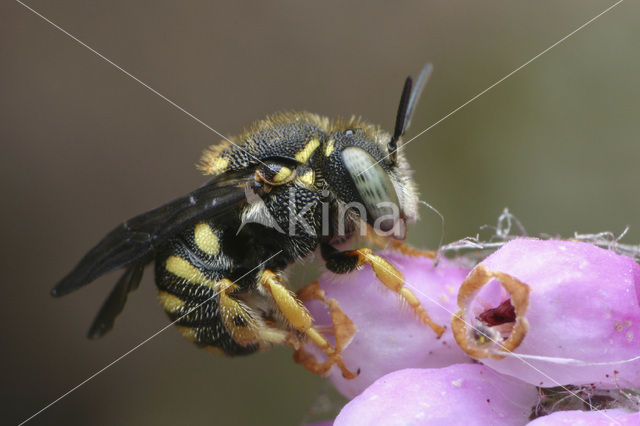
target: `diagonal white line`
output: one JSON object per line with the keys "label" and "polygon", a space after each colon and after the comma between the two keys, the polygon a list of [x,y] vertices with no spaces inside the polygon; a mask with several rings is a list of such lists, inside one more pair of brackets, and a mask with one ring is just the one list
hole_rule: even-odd
{"label": "diagonal white line", "polygon": [[[126,70],[44,16],[20,0],[15,1],[44,20],[69,37],[116,68],[196,121],[243,151],[245,150],[194,115]],[[405,146],[483,95],[522,69],[596,20],[623,2],[623,0],[618,1],[533,57],[461,105],[456,108],[403,144]],[[216,293],[210,298],[198,305],[182,316],[159,330],[105,366],[19,424],[23,425],[61,400],[139,348],[172,326],[181,319],[210,300],[219,293]],[[586,404],[590,405],[574,392],[566,388],[557,381],[516,354],[510,352],[524,363],[549,379]],[[411,288],[451,314],[456,315],[449,311],[438,302],[422,292],[412,284],[405,282],[406,286]],[[247,275],[277,255],[280,251],[245,274],[241,278]],[[614,419],[603,413],[606,417],[617,423]],[[495,343],[500,343],[486,336]],[[388,155],[379,161],[383,161]],[[247,153],[258,161],[255,157]],[[467,323],[469,327],[473,326]]]}
{"label": "diagonal white line", "polygon": [[[403,148],[414,140],[430,130],[485,94],[489,91],[509,78],[557,46],[565,41],[572,36],[592,23],[599,18],[613,9],[625,0],[619,0],[601,12],[542,51],[518,67],[495,82],[435,122],[400,146]],[[377,164],[389,157],[392,154],[388,154],[377,162]],[[358,174],[360,175],[367,171],[369,168],[374,167],[375,164],[370,166]]]}
{"label": "diagonal white line", "polygon": [[[106,370],[132,353],[178,322],[183,318],[218,295],[221,291],[218,291],[210,297],[193,308],[172,322],[160,329],[156,332],[124,353],[108,364],[88,377],[84,380],[63,394],[29,417],[18,424],[20,426],[25,424],[58,402],[102,373]],[[256,266],[235,280],[240,280],[248,275],[282,252],[281,250],[276,253]]]}
{"label": "diagonal white line", "polygon": [[167,102],[174,107],[219,136],[262,164],[265,164],[259,159],[209,125],[193,114],[143,81],[102,54],[67,31],[37,11],[19,0],[15,1],[48,23],[96,55],[110,64],[123,73],[137,82],[141,85]]}

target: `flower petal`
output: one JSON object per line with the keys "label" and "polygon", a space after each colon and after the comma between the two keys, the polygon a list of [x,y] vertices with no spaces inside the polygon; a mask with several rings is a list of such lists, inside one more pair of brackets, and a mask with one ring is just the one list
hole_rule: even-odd
{"label": "flower petal", "polygon": [[[385,374],[402,368],[437,367],[472,361],[455,343],[449,327],[439,339],[430,327],[419,321],[408,306],[404,306],[398,296],[381,283],[368,266],[359,271],[344,275],[324,274],[320,280],[320,285],[327,297],[337,300],[342,309],[356,325],[357,330],[352,341],[343,354],[345,365],[352,370],[361,370],[357,378],[349,380],[343,378],[341,373],[335,366],[329,373],[330,378],[341,393],[350,398],[358,394],[377,379]],[[432,259],[403,255],[396,252],[383,252],[379,254],[391,262],[405,276],[405,284],[419,299],[429,316],[438,324],[447,325],[456,307],[455,295],[468,270],[444,259],[434,268]],[[325,305],[316,300],[306,303],[319,326],[331,324]],[[307,345],[308,351],[313,350]]]}
{"label": "flower petal", "polygon": [[[463,345],[475,349],[473,356],[483,358],[482,362],[502,373],[509,374],[539,386],[578,385],[595,383],[602,387],[640,387],[640,266],[632,259],[587,243],[553,240],[519,239],[509,243],[479,264],[460,288],[461,313],[465,323],[461,325],[459,319],[454,319],[454,331]],[[519,330],[521,345],[509,347],[517,356],[499,350],[504,341],[497,345],[487,342],[487,336],[499,340],[516,331],[518,323],[523,327]],[[512,290],[503,285],[505,276],[528,287],[527,291]],[[479,286],[476,279],[484,274],[493,274]],[[515,315],[515,322],[503,318],[508,311]],[[507,303],[513,303],[514,311],[509,311]]]}
{"label": "flower petal", "polygon": [[538,399],[538,394],[535,387],[508,376],[501,375],[484,366],[477,364],[458,364],[436,369],[407,369],[394,372],[382,377],[344,407],[334,422],[334,426],[380,425],[525,425]]}

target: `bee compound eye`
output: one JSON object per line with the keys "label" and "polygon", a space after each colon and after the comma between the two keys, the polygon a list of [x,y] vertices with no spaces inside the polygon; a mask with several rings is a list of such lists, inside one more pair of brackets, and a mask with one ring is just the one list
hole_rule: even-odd
{"label": "bee compound eye", "polygon": [[400,203],[394,187],[389,175],[371,155],[359,147],[348,147],[342,151],[343,163],[359,196],[359,200],[364,204],[368,215],[366,220],[371,224],[377,224],[383,232],[390,231],[401,218]]}

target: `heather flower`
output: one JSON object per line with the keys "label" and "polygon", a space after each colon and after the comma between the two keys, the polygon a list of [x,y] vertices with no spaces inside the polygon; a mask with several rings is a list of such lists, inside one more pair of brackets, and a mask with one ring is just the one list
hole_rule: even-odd
{"label": "heather flower", "polygon": [[346,405],[335,420],[334,426],[347,425],[351,426],[381,424],[388,425],[525,425],[538,399],[538,394],[535,387],[510,377],[499,374],[487,367],[477,364],[457,364],[440,368],[418,369],[407,369],[394,372],[382,377]]}
{"label": "heather flower", "polygon": [[540,417],[530,422],[527,426],[546,426],[577,425],[608,426],[612,425],[619,426],[635,426],[640,424],[640,412],[629,412],[619,409],[608,409],[610,410],[588,411],[575,410],[555,412],[546,416]]}
{"label": "heather flower", "polygon": [[[343,378],[340,370],[334,367],[329,373],[329,377],[340,392],[350,398],[356,396],[381,376],[396,370],[408,368],[444,367],[453,364],[471,362],[470,358],[457,346],[448,327],[440,338],[426,325],[417,319],[410,308],[403,305],[398,295],[387,288],[375,276],[367,265],[363,270],[344,275],[325,273],[318,283],[328,299],[335,299],[357,328],[354,338],[343,353],[344,362],[348,368],[361,370],[359,376],[350,380]],[[457,309],[456,298],[458,289],[469,270],[443,258],[436,267],[432,259],[404,255],[397,252],[383,252],[379,254],[392,263],[404,276],[407,287],[413,291],[435,323],[445,326],[450,322],[451,314]],[[307,305],[320,329],[330,329],[331,320],[324,304],[317,301],[308,301]],[[318,358],[323,356],[308,344],[306,348]]]}
{"label": "heather flower", "polygon": [[535,385],[543,387],[571,384],[575,385],[594,384],[599,387],[640,387],[640,266],[632,259],[586,243],[555,240],[519,239],[510,242],[483,261],[472,271],[460,288],[458,300],[460,310],[451,323],[458,343],[468,354],[501,373],[511,375]]}

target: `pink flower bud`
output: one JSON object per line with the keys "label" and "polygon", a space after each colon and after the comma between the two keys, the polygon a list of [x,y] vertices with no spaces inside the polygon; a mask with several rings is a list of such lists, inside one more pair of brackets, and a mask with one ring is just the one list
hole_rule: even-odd
{"label": "pink flower bud", "polygon": [[617,426],[636,426],[640,424],[640,412],[631,413],[620,409],[607,409],[609,410],[591,411],[582,411],[578,410],[566,411],[559,411],[536,419],[530,422],[527,426],[546,426],[575,425],[606,426],[614,425]]}
{"label": "pink flower bud", "polygon": [[458,343],[467,353],[499,372],[512,375],[535,385],[545,387],[549,386],[595,384],[602,387],[640,387],[640,266],[632,259],[587,243],[553,240],[519,239],[509,243],[480,263],[469,275],[461,287],[458,296],[459,312],[452,320],[452,327]]}
{"label": "pink flower bud", "polygon": [[[344,379],[339,368],[333,367],[329,373],[330,378],[341,393],[350,398],[358,394],[377,379],[387,373],[404,368],[442,367],[457,363],[463,363],[472,361],[455,343],[451,331],[448,327],[440,339],[432,329],[417,318],[410,307],[403,303],[397,294],[384,286],[373,273],[370,267],[366,266],[362,270],[344,275],[325,273],[319,281],[327,299],[336,299],[342,310],[355,324],[357,330],[353,339],[343,353],[343,361],[351,371],[361,370],[359,376],[354,379]],[[435,323],[447,326],[456,307],[456,296],[458,288],[468,271],[443,258],[435,268],[431,259],[423,257],[413,257],[393,252],[378,253],[390,262],[404,275],[406,285],[418,298],[428,314]],[[307,305],[321,330],[330,329],[331,322],[324,304],[311,300]],[[324,358],[308,344],[307,349],[319,358]]]}
{"label": "pink flower bud", "polygon": [[347,425],[351,426],[380,424],[389,425],[525,425],[538,399],[538,394],[535,387],[508,376],[501,375],[484,366],[477,364],[457,364],[437,369],[407,369],[394,372],[379,379],[344,407],[334,422],[334,426]]}

